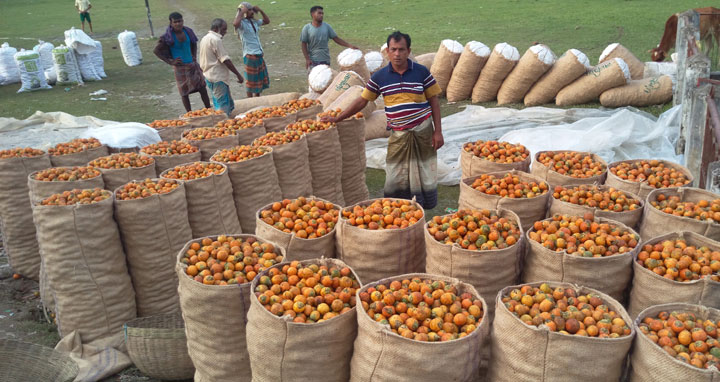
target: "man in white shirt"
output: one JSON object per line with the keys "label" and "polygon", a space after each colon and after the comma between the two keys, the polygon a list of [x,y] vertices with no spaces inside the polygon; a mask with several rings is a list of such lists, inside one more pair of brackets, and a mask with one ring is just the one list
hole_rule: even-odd
{"label": "man in white shirt", "polygon": [[93,32],[92,24],[90,16],[89,11],[92,7],[89,0],[75,0],[75,6],[79,13],[82,26],[82,30],[85,31],[85,21],[87,20],[90,29],[90,33],[94,33]]}
{"label": "man in white shirt", "polygon": [[217,110],[221,110],[230,115],[234,107],[234,102],[230,93],[229,84],[231,79],[230,74],[234,74],[237,79],[238,83],[243,83],[243,77],[237,70],[231,61],[229,55],[222,42],[222,38],[227,32],[227,23],[222,19],[214,19],[211,26],[211,30],[201,40],[199,44],[198,61],[205,77],[207,86],[211,91],[214,107]]}

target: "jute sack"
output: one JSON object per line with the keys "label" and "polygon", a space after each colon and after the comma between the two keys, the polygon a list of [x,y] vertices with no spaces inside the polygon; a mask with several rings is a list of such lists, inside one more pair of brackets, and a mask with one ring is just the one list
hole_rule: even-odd
{"label": "jute sack", "polygon": [[[634,275],[630,297],[628,311],[632,317],[637,317],[640,312],[649,307],[655,305],[669,303],[690,303],[720,309],[720,283],[712,280],[708,277],[687,282],[681,282],[668,279],[655,273],[639,263],[636,255],[633,260]],[[685,239],[689,246],[707,247],[712,251],[720,251],[720,243],[693,232],[680,231],[667,234],[644,241],[641,246],[659,244],[667,240]]]}
{"label": "jute sack", "polygon": [[560,90],[574,81],[587,72],[590,68],[589,60],[585,54],[576,49],[570,49],[563,54],[554,64],[530,89],[524,98],[524,102],[525,106],[536,106],[551,103]]}
{"label": "jute sack", "polygon": [[77,331],[84,344],[121,334],[124,323],[136,317],[135,293],[127,269],[126,260],[117,226],[113,217],[113,199],[111,197],[96,203],[62,206],[45,206],[37,204],[32,210],[47,277],[54,296],[58,329],[60,337],[66,337]]}
{"label": "jute sack", "polygon": [[317,104],[307,108],[301,109],[296,112],[296,121],[311,119],[316,119],[317,114],[321,113],[323,110],[322,104]]}
{"label": "jute sack", "polygon": [[[629,227],[637,227],[642,217],[644,203],[643,199],[636,195],[628,192],[624,192],[627,197],[637,200],[640,203],[638,209],[617,212],[611,211],[605,211],[599,208],[575,204],[550,197],[550,201],[548,209],[547,216],[550,217],[556,214],[561,214],[581,217],[586,213],[592,213],[594,216],[601,217],[620,222]],[[612,187],[605,185],[594,185],[589,187],[596,188],[601,191],[607,191]],[[569,186],[565,188],[572,188],[576,186]]]}
{"label": "jute sack", "polygon": [[602,257],[585,257],[569,254],[565,251],[559,252],[546,248],[542,244],[530,239],[529,235],[534,229],[528,230],[526,234],[528,249],[525,256],[522,279],[522,283],[527,283],[551,280],[581,285],[596,289],[611,296],[617,300],[623,302],[626,289],[629,287],[632,277],[632,271],[631,262],[641,248],[640,243],[640,237],[634,230],[619,222],[595,216],[594,222],[607,223],[629,232],[635,237],[638,243],[634,249],[625,253]]}
{"label": "jute sack", "polygon": [[[349,223],[341,216],[338,222],[336,230],[336,247],[337,257],[352,267],[362,280],[373,281],[401,274],[419,272],[425,269],[425,257],[424,224],[419,222],[402,229],[372,230],[358,228]],[[344,208],[351,211],[355,205],[366,206],[379,199],[372,199]],[[416,208],[423,211],[422,206],[413,201]]]}
{"label": "jute sack", "polygon": [[308,93],[306,93],[302,94],[299,99],[304,99],[317,100],[321,94],[316,92],[311,89],[310,88]]}
{"label": "jute sack", "polygon": [[278,178],[278,180],[283,199],[291,199],[301,196],[308,196],[313,194],[312,181],[312,174],[310,169],[309,152],[307,135],[303,135],[299,140],[284,144],[273,146],[272,156]]}
{"label": "jute sack", "polygon": [[[227,169],[222,174],[213,174],[204,178],[183,181],[187,203],[187,213],[192,234],[194,238],[218,234],[225,232],[242,232],[233,198],[233,190],[228,173],[226,164],[221,164]],[[159,175],[164,178],[169,169]]]}
{"label": "jute sack", "polygon": [[233,118],[248,111],[249,110],[259,106],[277,106],[294,99],[298,99],[302,94],[298,92],[284,92],[286,93],[281,93],[257,97],[238,99],[234,100],[235,108],[231,113],[230,117]]}
{"label": "jute sack", "polygon": [[657,200],[657,196],[661,194],[668,196],[680,196],[681,201],[686,202],[692,202],[696,203],[701,200],[711,201],[720,198],[720,195],[702,189],[690,187],[671,188],[657,189],[650,192],[645,200],[644,217],[640,227],[640,233],[643,238],[651,238],[668,233],[683,231],[694,232],[716,241],[720,241],[720,223],[712,221],[702,221],[687,217],[677,216],[665,213],[652,206],[651,203]]}
{"label": "jute sack", "polygon": [[233,147],[239,144],[239,136],[234,134],[215,138],[207,139],[188,139],[188,133],[192,130],[186,130],[183,134],[182,142],[186,142],[198,147],[200,151],[202,161],[207,161],[219,150]]}
{"label": "jute sack", "polygon": [[591,69],[584,75],[560,90],[556,96],[556,105],[563,106],[582,104],[596,101],[603,92],[609,89],[625,85],[630,81],[630,74],[626,63],[621,58],[616,58],[609,61],[599,64]]}
{"label": "jute sack", "polygon": [[50,155],[50,160],[52,164],[52,167],[63,167],[84,166],[89,162],[95,159],[108,155],[108,147],[105,145],[102,146],[85,150],[80,152],[62,155]]}
{"label": "jute sack", "polygon": [[[336,317],[322,322],[312,323],[295,323],[290,316],[277,317],[262,306],[254,294],[250,299],[250,306],[247,316],[247,350],[249,355],[253,381],[348,381],[350,374],[350,363],[353,352],[353,345],[357,332],[357,312],[356,307]],[[337,259],[313,259],[300,262],[305,265],[315,264],[341,268],[348,266]],[[268,274],[268,270],[264,270],[251,283],[251,290],[256,290],[260,277]],[[288,264],[278,264],[272,267],[279,270]]]}
{"label": "jute sack", "polygon": [[555,61],[555,55],[548,47],[540,44],[530,47],[520,59],[518,63],[503,82],[497,94],[498,105],[501,105],[521,102],[532,85],[545,73],[551,68]]}
{"label": "jute sack", "polygon": [[326,130],[322,130],[306,133],[304,138],[307,140],[308,152],[309,168],[311,175],[311,184],[314,196],[338,204],[344,204],[342,193],[342,167],[338,166],[337,159],[341,157],[339,138],[336,126]]}
{"label": "jute sack", "polygon": [[430,68],[431,68],[434,61],[435,55],[436,57],[436,52],[431,52],[433,53],[428,53],[422,54],[416,57],[415,60],[418,63],[424,66],[429,69]]}
{"label": "jute sack", "polygon": [[391,130],[387,130],[387,117],[384,110],[376,110],[371,113],[370,116],[365,119],[365,141],[378,138],[388,138],[392,134]]}
{"label": "jute sack", "polygon": [[645,66],[644,62],[640,61],[635,55],[622,45],[618,43],[612,43],[606,47],[599,58],[598,63],[602,63],[610,60],[614,58],[620,58],[625,61],[629,68],[632,80],[639,80],[643,78]]}
{"label": "jute sack", "polygon": [[232,187],[232,195],[240,224],[246,232],[255,232],[256,228],[255,223],[256,219],[255,214],[262,206],[281,199],[282,195],[272,155],[273,147],[265,147],[269,151],[261,156],[247,160],[231,163],[222,163],[227,167],[227,171]]}
{"label": "jute sack", "polygon": [[449,39],[444,39],[441,43],[434,58],[432,66],[429,68],[432,75],[441,89],[444,94],[452,77],[453,69],[458,62],[463,52],[463,45],[456,41]]}
{"label": "jute sack", "polygon": [[[113,191],[119,187],[133,180],[150,178],[154,178],[157,176],[155,163],[154,162],[142,167],[133,167],[117,169],[107,169],[98,167],[94,167],[101,172],[104,185],[104,188],[110,191]],[[87,165],[92,167],[91,162]]]}
{"label": "jute sack", "polygon": [[[535,154],[530,173],[546,181],[553,187],[560,185],[573,186],[583,184],[603,184],[604,181],[607,175],[607,164],[601,157],[596,154],[587,152],[580,152],[581,154],[590,155],[595,162],[599,162],[605,166],[605,170],[602,174],[593,176],[586,178],[577,178],[558,173],[539,161],[538,158],[542,153],[546,153],[549,151],[540,151]],[[562,152],[566,150],[556,150],[555,153]]]}
{"label": "jute sack", "polygon": [[[638,331],[637,339],[634,343],[630,359],[632,367],[628,381],[637,382],[670,381],[683,381],[712,382],[720,379],[720,373],[717,368],[704,369],[696,367],[682,361],[675,359],[645,335]],[[716,321],[720,320],[720,310],[704,306],[684,303],[669,303],[665,304],[652,306],[642,311],[634,322],[634,326],[636,330],[646,317],[656,317],[661,312],[683,312],[695,314],[698,319]]]}
{"label": "jute sack", "polygon": [[357,73],[364,81],[368,81],[370,78],[370,73],[368,69],[361,50],[349,48],[344,50],[338,55],[337,59],[340,66],[340,71],[351,71]]}
{"label": "jute sack", "polygon": [[349,118],[336,124],[340,140],[342,171],[341,179],[342,185],[342,194],[345,205],[355,204],[361,201],[369,199],[369,193],[365,179],[366,157],[364,139],[365,119]]}
{"label": "jute sack", "polygon": [[[644,200],[650,192],[656,189],[644,181],[632,181],[622,179],[612,172],[612,169],[624,163],[631,163],[643,161],[642,159],[633,159],[635,160],[620,161],[614,162],[608,165],[608,169],[609,169],[605,185],[613,187],[622,191],[635,194]],[[688,184],[692,184],[694,178],[691,172],[685,167],[676,163],[664,160],[658,160],[667,168],[673,169],[685,176],[689,180]]]}
{"label": "jute sack", "polygon": [[495,172],[517,170],[524,172],[530,172],[531,157],[529,155],[524,161],[509,163],[501,163],[488,160],[476,155],[471,151],[467,151],[467,146],[470,142],[465,144],[460,152],[460,162],[462,177],[463,178],[475,177],[486,173]]}
{"label": "jute sack", "polygon": [[[472,188],[472,184],[479,176],[462,179],[460,183],[459,209],[481,210],[486,209],[505,209],[513,212],[517,215],[524,230],[530,229],[535,221],[544,220],[548,202],[551,197],[551,192],[549,191],[531,198],[510,198],[487,194]],[[523,181],[543,183],[543,180],[539,178],[521,171],[513,170],[507,171],[491,172],[487,175],[504,176],[509,173]]]}
{"label": "jute sack", "polygon": [[519,53],[516,48],[506,43],[500,43],[495,46],[480,74],[473,88],[471,95],[472,103],[487,102],[494,100],[502,83],[518,62],[519,57]]}
{"label": "jute sack", "polygon": [[[255,233],[257,237],[275,243],[287,253],[286,260],[291,261],[298,260],[302,261],[305,260],[323,258],[335,258],[335,240],[336,230],[332,229],[325,235],[318,238],[310,239],[297,237],[295,234],[287,233],[274,228],[263,220],[260,215],[262,211],[271,209],[273,202],[260,208],[256,213],[256,226]],[[321,200],[327,203],[329,201],[313,196],[309,196],[307,201],[316,200]],[[335,205],[336,208],[342,209],[342,207]]]}
{"label": "jute sack", "polygon": [[263,121],[265,132],[276,132],[285,130],[286,126],[296,121],[297,119],[297,113],[288,113],[284,116],[276,117],[264,118]]}
{"label": "jute sack", "polygon": [[39,280],[39,274],[41,261],[38,244],[36,238],[36,232],[32,217],[31,205],[28,182],[28,176],[37,171],[52,167],[48,154],[44,154],[32,157],[20,157],[0,159],[0,212],[0,230],[3,236],[3,245],[13,271],[33,280]]}
{"label": "jute sack", "polygon": [[254,140],[262,136],[267,133],[264,123],[261,123],[254,126],[246,128],[236,129],[235,135],[238,137],[238,145],[251,145]]}
{"label": "jute sack", "polygon": [[[178,251],[193,237],[189,223],[186,197],[183,182],[176,181],[180,186],[166,194],[156,194],[140,199],[122,200],[114,199],[115,217],[121,236],[127,258],[128,268],[134,289],[138,317],[145,317],[179,310],[179,303],[177,291],[177,277],[173,270]],[[115,196],[123,189],[121,187],[115,191]]]}
{"label": "jute sack", "polygon": [[157,131],[162,141],[168,141],[179,140],[182,138],[182,134],[184,130],[188,129],[188,124],[180,126],[170,127],[159,129]]}
{"label": "jute sack", "polygon": [[98,174],[96,177],[88,179],[82,179],[75,181],[40,181],[36,179],[37,173],[40,171],[36,171],[27,176],[28,189],[29,187],[30,202],[33,206],[44,199],[48,198],[52,195],[75,189],[83,189],[104,188],[104,182],[101,174]]}
{"label": "jute sack", "polygon": [[190,129],[202,127],[210,127],[214,126],[219,122],[224,120],[228,118],[228,117],[225,113],[221,112],[222,113],[201,116],[191,117],[186,117],[182,114],[179,118],[188,124],[182,127],[185,129]]}
{"label": "jute sack", "polygon": [[640,107],[667,103],[672,99],[673,93],[673,85],[672,80],[668,75],[646,78],[638,80],[632,80],[627,85],[607,90],[600,95],[600,103],[606,107],[616,107],[631,106]]}
{"label": "jute sack", "polygon": [[[478,381],[481,346],[489,335],[490,322],[483,317],[474,331],[465,337],[445,342],[424,342],[405,338],[393,332],[388,325],[375,322],[365,311],[359,310],[357,314],[358,333],[354,343],[353,355],[350,366],[350,381]],[[396,280],[400,281],[414,277],[442,281],[455,286],[460,294],[467,293],[482,301],[483,312],[487,312],[487,303],[473,286],[454,278],[423,273],[412,273],[382,279],[364,286],[356,292],[359,300],[359,294],[380,284],[387,285]],[[404,367],[400,365],[414,365],[411,367]]]}
{"label": "jute sack", "polygon": [[316,99],[321,102],[325,110],[328,110],[330,105],[344,92],[353,86],[365,86],[366,83],[358,73],[350,71],[342,71],[336,75],[332,82],[324,92]]}
{"label": "jute sack", "polygon": [[[493,356],[490,362],[489,381],[524,382],[566,382],[582,380],[590,376],[597,381],[617,381],[621,379],[626,359],[636,333],[636,328],[631,327],[631,335],[617,338],[601,338],[562,334],[558,332],[552,332],[546,326],[537,327],[526,325],[505,307],[502,298],[521,285],[507,287],[500,291],[495,300],[496,308],[490,340],[492,344],[491,351]],[[611,297],[597,290],[582,286],[557,282],[550,282],[551,288],[560,287],[573,289],[579,294],[594,294],[599,296],[607,307],[616,312],[627,323],[633,322],[622,305]],[[538,282],[529,285],[536,287],[542,284]]]}
{"label": "jute sack", "polygon": [[[348,108],[353,104],[356,99],[360,97],[365,87],[357,85],[353,85],[334,100],[326,110],[335,110],[339,109],[344,110]],[[368,117],[375,109],[377,105],[373,102],[367,102],[366,106],[360,111],[364,117]]]}
{"label": "jute sack", "polygon": [[476,41],[470,41],[465,46],[453,70],[446,91],[447,99],[450,103],[464,100],[471,97],[472,89],[488,59],[490,54],[490,49],[483,43]]}
{"label": "jute sack", "polygon": [[173,155],[153,155],[143,154],[151,157],[155,160],[156,173],[160,174],[166,170],[170,169],[182,164],[195,162],[201,160],[201,155],[200,150],[192,153]]}

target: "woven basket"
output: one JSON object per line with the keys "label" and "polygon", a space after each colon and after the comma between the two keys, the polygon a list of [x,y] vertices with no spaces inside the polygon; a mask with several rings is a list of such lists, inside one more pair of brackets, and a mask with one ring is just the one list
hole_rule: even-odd
{"label": "woven basket", "polygon": [[147,376],[163,380],[181,380],[194,378],[194,367],[187,350],[184,322],[180,312],[171,313],[139,318],[125,323],[125,337],[129,356],[137,368]]}
{"label": "woven basket", "polygon": [[0,361],[0,380],[7,381],[35,381],[58,382],[69,382],[74,380],[78,373],[78,367],[75,361],[68,356],[51,348],[35,344],[6,339],[0,339]]}

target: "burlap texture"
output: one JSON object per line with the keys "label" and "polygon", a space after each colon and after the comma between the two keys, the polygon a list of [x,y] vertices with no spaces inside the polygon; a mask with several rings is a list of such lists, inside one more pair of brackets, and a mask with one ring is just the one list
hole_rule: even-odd
{"label": "burlap texture", "polygon": [[156,130],[158,133],[162,141],[167,141],[180,140],[182,137],[182,133],[188,128],[187,124],[182,126],[168,127]]}
{"label": "burlap texture", "polygon": [[475,177],[484,174],[503,171],[508,172],[512,170],[518,170],[526,173],[530,171],[530,166],[532,158],[529,156],[524,160],[520,162],[506,163],[499,163],[484,159],[475,155],[471,152],[461,149],[460,154],[460,167],[461,165],[462,178]]}
{"label": "burlap texture", "polygon": [[28,182],[28,176],[37,171],[52,167],[48,154],[25,158],[14,158],[0,159],[0,212],[0,230],[3,236],[3,247],[14,272],[34,280],[39,280],[39,276],[41,260],[36,235],[36,230],[33,221]]}
{"label": "burlap texture", "polygon": [[[334,110],[338,109],[345,110],[349,108],[361,95],[364,89],[364,86],[357,85],[353,85],[336,98],[326,109],[329,110]],[[373,102],[367,102],[366,106],[360,110],[364,117],[368,117],[376,108],[376,104]]]}
{"label": "burlap texture", "polygon": [[556,96],[556,105],[561,106],[567,106],[588,103],[597,100],[604,91],[627,84],[627,80],[621,68],[615,60],[611,60],[597,65],[591,69],[584,75],[560,90]]}
{"label": "burlap texture", "polygon": [[[502,297],[521,285],[505,287],[495,298],[496,308],[491,337],[493,357],[490,362],[489,380],[501,382],[546,382],[566,382],[585,380],[590,376],[593,381],[617,381],[621,379],[628,352],[631,347],[636,331],[635,327],[631,327],[632,332],[628,336],[616,338],[601,338],[562,334],[557,332],[552,332],[545,326],[538,327],[528,326],[506,308],[502,302]],[[587,287],[551,281],[550,286],[574,289],[579,294],[591,293],[599,296],[610,310],[616,311],[628,325],[632,320],[620,303],[604,293]],[[536,287],[542,283],[529,284]]]}
{"label": "burlap texture", "polygon": [[106,169],[97,167],[96,169],[101,172],[104,185],[104,188],[112,192],[119,187],[133,180],[143,180],[149,178],[154,178],[157,176],[155,163],[150,164],[142,167],[134,167],[118,169]]}
{"label": "burlap texture", "polygon": [[[355,307],[343,314],[326,321],[315,323],[294,323],[289,316],[277,317],[265,309],[255,296],[250,296],[250,306],[247,316],[247,347],[249,355],[253,381],[348,381],[350,374],[350,363],[353,352],[353,343],[357,334],[357,311]],[[304,264],[314,264],[340,267],[347,267],[344,263],[336,259],[314,259],[301,262]],[[252,281],[251,290],[255,290],[261,275],[267,275],[267,269]],[[280,269],[287,264],[277,264],[271,268]]]}
{"label": "burlap texture", "polygon": [[517,64],[504,80],[498,91],[497,96],[498,105],[522,102],[524,97],[535,82],[552,67],[552,64],[546,64],[529,48],[519,60]]}
{"label": "burlap texture", "polygon": [[282,131],[290,124],[294,123],[297,119],[297,113],[287,113],[286,116],[280,117],[264,118],[263,121],[264,128],[266,132],[275,132]]}
{"label": "burlap texture", "polygon": [[232,118],[249,110],[261,106],[278,106],[292,100],[300,98],[302,94],[298,92],[287,92],[268,95],[263,95],[259,97],[243,98],[234,100],[235,107],[230,116]]}
{"label": "burlap texture", "polygon": [[[644,201],[637,195],[628,192],[624,192],[627,196],[640,202],[639,208],[631,211],[614,212],[610,211],[604,211],[598,208],[584,205],[579,205],[559,200],[551,196],[547,215],[549,218],[555,214],[562,214],[582,217],[586,213],[590,212],[597,217],[601,217],[620,222],[629,227],[636,228],[639,224],[642,217]],[[602,191],[606,191],[612,187],[608,186],[597,185],[598,189]]]}
{"label": "burlap texture", "polygon": [[337,74],[326,90],[316,99],[321,102],[324,110],[328,110],[329,106],[344,92],[353,86],[364,86],[365,82],[361,76],[357,73],[349,71],[344,71]]}
{"label": "burlap texture", "polygon": [[124,323],[136,317],[135,295],[127,267],[118,229],[113,217],[113,198],[91,204],[63,206],[49,206],[35,205],[33,214],[47,278],[54,295],[59,335],[64,338],[76,330],[79,334],[84,344],[121,334]]}
{"label": "burlap texture", "polygon": [[[632,366],[628,381],[635,382],[678,381],[713,382],[720,380],[720,373],[716,368],[710,369],[701,369],[674,358],[659,346],[642,333],[638,332],[637,337],[634,343],[630,359]],[[645,317],[656,317],[661,312],[671,312],[675,311],[693,313],[700,319],[716,322],[720,319],[720,311],[709,307],[684,303],[669,303],[671,304],[656,305],[643,310],[634,322],[634,326],[636,329]]]}
{"label": "burlap texture", "polygon": [[264,123],[248,128],[236,130],[236,135],[238,138],[238,145],[252,145],[253,141],[258,138],[266,134],[267,132]]}
{"label": "burlap texture", "polygon": [[[540,151],[535,154],[530,173],[546,181],[551,186],[550,191],[556,186],[572,186],[584,184],[603,184],[607,174],[607,164],[601,157],[596,154],[587,152],[579,152],[582,154],[590,155],[595,162],[599,162],[605,165],[606,169],[601,175],[597,175],[586,178],[577,178],[561,174],[551,169],[544,164],[538,161],[538,158],[541,153],[545,153],[548,151]],[[562,152],[563,150],[553,152]]]}
{"label": "burlap texture", "polygon": [[193,236],[189,225],[187,205],[184,185],[179,181],[179,187],[167,193],[152,195],[143,199],[123,200],[115,200],[115,217],[121,236],[127,258],[128,268],[134,289],[138,318],[171,312],[179,309],[179,304],[177,288],[178,284],[174,269],[177,253]]}
{"label": "burlap texture", "polygon": [[[192,234],[194,238],[220,234],[228,232],[242,232],[233,198],[233,191],[226,165],[222,163],[227,170],[220,175],[215,174],[204,178],[183,181],[187,203],[187,213]],[[168,170],[160,175],[164,177]]]}
{"label": "burlap texture", "polygon": [[75,189],[83,189],[104,188],[104,183],[102,175],[99,175],[93,178],[74,181],[39,181],[35,179],[38,170],[29,175],[27,179],[31,204],[33,205],[51,196],[52,195]]}
{"label": "burlap texture", "polygon": [[657,189],[650,192],[647,197],[644,209],[644,217],[640,226],[640,233],[642,238],[651,238],[662,235],[667,233],[685,231],[697,233],[716,241],[720,241],[720,224],[712,221],[702,221],[687,217],[677,216],[665,213],[652,206],[650,202],[657,200],[657,195],[662,194],[669,196],[678,194],[683,202],[692,202],[696,203],[700,200],[705,200],[710,201],[720,198],[720,196],[709,191],[697,188],[689,187],[675,187],[671,188]]}
{"label": "burlap texture", "polygon": [[[645,182],[636,182],[622,179],[608,170],[607,178],[605,181],[605,186],[610,186],[628,193],[634,194],[640,197],[644,201],[650,192],[656,189]],[[694,179],[694,178],[691,172],[684,166],[669,161],[661,160],[665,167],[672,168],[681,173],[690,180],[691,185]],[[623,163],[631,163],[640,161],[643,159],[635,159],[631,160],[621,161],[614,162],[608,165],[608,169],[615,167]]]}
{"label": "burlap texture", "polygon": [[[628,311],[632,317],[636,317],[643,310],[654,305],[670,303],[688,303],[702,305],[720,310],[720,283],[713,281],[709,278],[700,279],[688,282],[680,282],[667,279],[657,274],[638,263],[636,254],[633,260],[634,275],[630,297]],[[648,244],[653,245],[668,240],[685,239],[689,245],[708,247],[712,251],[720,251],[720,242],[714,241],[696,233],[683,231],[670,233],[644,241],[642,245]]]}
{"label": "burlap texture", "polygon": [[310,169],[309,152],[307,135],[303,135],[299,140],[281,145],[273,146],[273,150],[272,154],[283,199],[292,199],[301,196],[308,196],[313,194],[312,181],[312,174]]}
{"label": "burlap texture", "polygon": [[319,105],[315,105],[307,108],[298,110],[296,113],[296,121],[311,119],[316,119],[317,114],[323,112],[323,107],[320,103]]}
{"label": "burlap texture", "polygon": [[440,44],[435,56],[431,67],[430,68],[430,72],[440,87],[443,93],[445,93],[452,76],[454,68],[460,59],[462,52],[455,53],[448,48],[445,43],[449,41],[450,44],[455,44],[460,45],[458,42],[451,40],[443,40]]}
{"label": "burlap texture", "polygon": [[620,58],[626,62],[629,68],[632,80],[639,80],[643,78],[645,65],[644,62],[640,61],[635,55],[622,45],[618,44],[609,54],[602,59],[599,63],[607,62],[615,58]]}
{"label": "burlap texture", "polygon": [[340,142],[342,170],[341,180],[342,184],[342,194],[345,205],[351,205],[369,199],[369,193],[365,179],[366,157],[364,140],[365,118],[358,119],[352,118],[337,123],[337,129]]}
{"label": "burlap texture", "polygon": [[215,114],[203,116],[193,117],[183,117],[182,115],[178,118],[188,123],[183,126],[184,130],[202,127],[214,127],[217,123],[229,118],[225,113],[221,114]]}
{"label": "burlap texture", "polygon": [[[358,228],[348,223],[346,219],[340,217],[336,229],[336,249],[337,257],[352,267],[362,280],[372,281],[407,273],[422,272],[425,268],[425,259],[424,222],[420,221],[404,229],[372,230]],[[355,205],[366,206],[379,199],[371,199],[345,208],[351,210]],[[422,206],[413,201],[413,205],[418,209],[422,210]]]}
{"label": "burlap texture", "polygon": [[201,155],[200,151],[191,153],[175,155],[153,155],[141,154],[152,157],[155,161],[155,166],[157,174],[161,174],[163,172],[167,170],[183,164],[195,162],[201,160]]}
{"label": "burlap texture", "polygon": [[[535,221],[541,220],[545,218],[548,201],[551,197],[550,191],[532,198],[508,198],[497,195],[492,195],[486,194],[472,188],[471,185],[479,175],[474,177],[462,179],[460,183],[459,209],[481,210],[486,209],[506,209],[516,213],[524,230],[530,229]],[[487,173],[490,175],[503,176],[509,173],[518,176],[520,180],[524,181],[541,183],[543,180],[521,171],[513,170],[509,171],[502,171]]]}
{"label": "burlap texture", "polygon": [[[530,239],[528,234],[533,230],[529,230],[526,234],[528,249],[525,256],[522,279],[523,284],[542,281],[552,281],[565,282],[585,286],[596,289],[611,296],[622,303],[625,299],[625,291],[629,287],[632,277],[632,271],[631,262],[641,248],[639,239],[637,246],[631,251],[604,257],[584,257],[556,251],[545,248],[542,244]],[[612,224],[630,232],[635,233],[632,229],[619,222],[604,218],[595,217],[595,222]]]}
{"label": "burlap texture", "polygon": [[483,68],[473,88],[471,96],[473,103],[488,102],[492,101],[496,99],[497,93],[507,75],[510,73],[517,63],[517,61],[513,61],[506,59],[503,55],[498,53],[493,49],[487,62]]}
{"label": "burlap texture", "polygon": [[668,75],[659,76],[630,81],[627,85],[621,86],[607,90],[600,95],[600,103],[606,107],[617,107],[630,106],[641,107],[666,103],[672,100],[673,94],[673,84],[671,79]]}
{"label": "burlap texture", "polygon": [[311,175],[313,194],[317,197],[338,204],[344,204],[342,193],[342,167],[338,166],[337,159],[341,157],[341,150],[337,128],[334,127],[329,129],[312,132],[305,135],[307,142],[309,157],[309,167]]}
{"label": "burlap texture", "polygon": [[524,98],[524,102],[525,106],[536,106],[551,103],[560,90],[574,81],[587,72],[587,68],[577,59],[577,57],[568,50],[563,56],[558,59],[555,63],[530,89]]}
{"label": "burlap texture", "polygon": [[40,260],[39,278],[38,287],[39,291],[39,295],[42,304],[44,308],[53,313],[55,312],[55,302],[53,292],[49,285],[48,277],[41,257]]}
{"label": "burlap texture", "polygon": [[95,159],[108,155],[109,151],[107,145],[102,145],[102,146],[75,153],[63,155],[50,155],[50,160],[52,164],[52,167],[63,167],[84,166],[89,162]]}
{"label": "burlap texture", "polygon": [[[392,331],[389,326],[375,322],[364,310],[359,310],[357,314],[358,334],[354,344],[354,349],[351,365],[350,381],[478,381],[481,346],[488,336],[490,324],[484,316],[472,333],[465,337],[445,342],[422,342],[402,337]],[[473,286],[454,278],[423,273],[412,273],[382,279],[366,285],[357,291],[357,295],[371,287],[381,284],[389,285],[391,281],[416,277],[441,281],[455,285],[459,293],[469,293],[482,301],[484,314],[488,310],[486,301],[477,292]],[[404,365],[413,365],[405,368]]]}
{"label": "burlap texture", "polygon": [[232,135],[210,139],[192,140],[185,138],[186,134],[189,130],[186,130],[183,134],[182,141],[198,147],[201,154],[201,161],[209,161],[212,156],[219,150],[231,148],[239,144],[239,139],[238,135]]}
{"label": "burlap texture", "polygon": [[483,68],[488,60],[489,56],[479,56],[470,49],[470,45],[468,42],[465,46],[454,68],[446,89],[446,94],[448,102],[455,102],[464,100],[470,98],[474,86]]}
{"label": "burlap texture", "polygon": [[433,53],[427,53],[419,55],[415,58],[415,61],[429,69],[431,68],[434,61],[435,55],[436,57],[436,52],[431,52]]}
{"label": "burlap texture", "polygon": [[388,138],[392,133],[392,131],[387,129],[387,117],[384,110],[378,109],[371,113],[370,116],[365,119],[365,141],[379,138]]}
{"label": "burlap texture", "polygon": [[363,56],[359,56],[361,57],[351,65],[347,66],[340,66],[340,72],[353,72],[358,74],[362,79],[365,83],[369,80],[371,76]]}

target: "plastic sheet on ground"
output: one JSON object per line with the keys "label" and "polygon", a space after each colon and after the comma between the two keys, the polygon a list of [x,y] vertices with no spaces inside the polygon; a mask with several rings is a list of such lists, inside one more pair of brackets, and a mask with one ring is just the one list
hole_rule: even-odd
{"label": "plastic sheet on ground", "polygon": [[[669,160],[680,164],[684,163],[682,155],[676,155],[674,147],[679,136],[681,112],[680,105],[670,109],[657,118],[645,112],[632,108],[604,109],[580,108],[564,109],[532,107],[519,110],[508,108],[491,108],[469,105],[464,111],[442,118],[442,127],[445,144],[438,152],[438,183],[445,185],[457,185],[462,177],[459,161],[461,147],[466,142],[478,140],[502,140],[525,145],[532,153],[547,150],[576,150],[596,153],[608,162],[631,159],[652,158]],[[385,169],[387,139],[382,138],[366,141],[367,168]]]}

